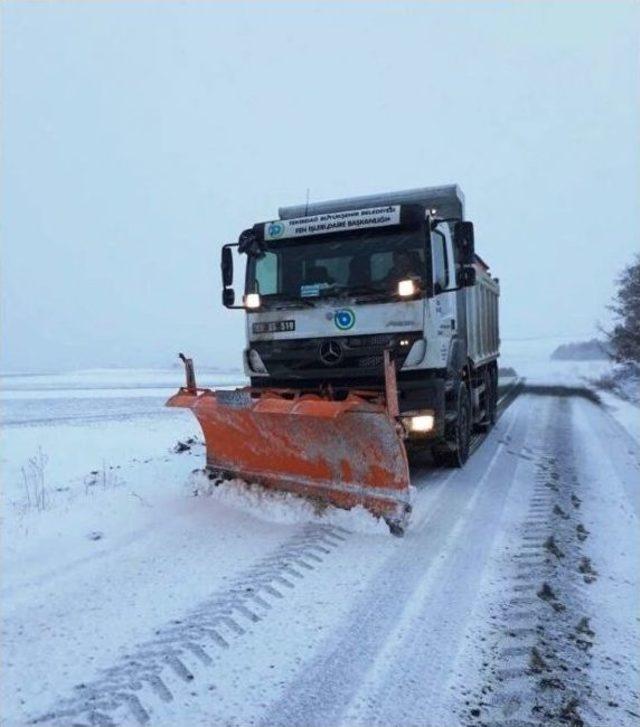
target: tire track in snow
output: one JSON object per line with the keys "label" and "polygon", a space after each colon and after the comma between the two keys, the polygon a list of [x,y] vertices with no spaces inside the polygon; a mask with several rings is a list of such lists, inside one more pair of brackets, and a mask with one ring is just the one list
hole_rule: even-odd
{"label": "tire track in snow", "polygon": [[74,695],[61,700],[46,713],[32,718],[29,723],[61,727],[89,725],[112,726],[157,724],[162,721],[162,704],[172,702],[177,691],[185,691],[196,678],[215,679],[211,671],[220,661],[221,656],[233,643],[259,624],[287,593],[319,567],[327,556],[346,539],[348,532],[336,526],[312,524],[307,526],[235,580],[228,590],[215,594],[183,617],[156,631],[154,637],[137,646],[112,667],[103,671],[96,680],[76,685]]}
{"label": "tire track in snow", "polygon": [[588,497],[583,499],[581,521],[586,527],[582,535],[583,542],[593,560],[593,570],[600,571],[587,590],[590,622],[595,635],[592,656],[592,673],[596,688],[592,701],[604,716],[597,724],[609,724],[615,727],[640,724],[640,672],[636,657],[640,650],[640,580],[637,575],[640,556],[638,499],[640,494],[640,448],[627,431],[604,410],[583,406],[576,420],[576,429],[581,435],[582,446],[587,456],[578,460],[578,471],[587,488]]}
{"label": "tire track in snow", "polygon": [[496,537],[501,525],[502,513],[513,488],[521,484],[516,477],[521,458],[527,458],[525,443],[528,439],[532,419],[536,418],[537,407],[530,409],[524,399],[521,412],[512,429],[502,437],[503,449],[498,451],[479,482],[473,484],[472,494],[445,547],[437,565],[426,574],[425,580],[416,594],[413,619],[396,629],[397,634],[387,641],[387,655],[380,659],[376,677],[355,701],[352,709],[343,717],[342,725],[434,725],[452,724],[452,716],[445,704],[446,689],[456,657],[466,646],[464,638],[467,623],[473,604],[480,596],[484,572],[489,567]]}
{"label": "tire track in snow", "polygon": [[[464,559],[464,536],[475,515],[480,501],[484,513],[499,490],[508,488],[500,478],[505,475],[512,477],[516,459],[506,450],[521,447],[529,420],[528,412],[516,401],[487,440],[496,442],[496,447],[484,446],[464,470],[460,470],[447,484],[446,497],[438,498],[418,531],[408,531],[402,548],[383,565],[371,587],[359,596],[348,617],[327,641],[312,661],[303,666],[302,672],[260,721],[265,727],[286,726],[323,727],[340,723],[349,704],[364,697],[358,691],[368,692],[368,678],[375,684],[379,678],[380,662],[390,654],[396,660],[398,687],[405,697],[415,686],[407,682],[403,665],[407,652],[398,652],[399,624],[413,625],[424,617],[422,608],[428,609],[428,601],[454,574],[447,571],[452,552]],[[377,724],[376,715],[382,715],[380,724],[402,724],[391,703],[373,703],[362,719],[363,724]],[[424,643],[420,659],[430,651],[429,645]],[[492,518],[498,517],[500,509],[496,507]],[[445,668],[443,663],[441,673],[433,676],[442,678]],[[428,620],[423,629],[433,626]],[[483,473],[478,482],[477,472]]]}
{"label": "tire track in snow", "polygon": [[522,527],[520,545],[503,580],[507,597],[498,607],[500,626],[495,640],[485,657],[483,682],[462,715],[466,724],[505,727],[563,724],[578,727],[588,723],[601,724],[602,715],[592,704],[593,686],[589,675],[594,635],[589,623],[585,590],[597,575],[583,552],[586,531],[580,522],[579,511],[583,487],[576,470],[573,412],[577,402],[558,398],[549,400],[546,415],[546,434],[535,455],[536,480]]}

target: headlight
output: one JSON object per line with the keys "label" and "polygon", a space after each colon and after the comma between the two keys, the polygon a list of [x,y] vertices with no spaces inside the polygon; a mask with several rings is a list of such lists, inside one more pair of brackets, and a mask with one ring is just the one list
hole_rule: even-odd
{"label": "headlight", "polygon": [[248,358],[249,366],[254,373],[263,374],[267,374],[268,372],[258,352],[254,349],[250,349],[248,353]]}
{"label": "headlight", "polygon": [[260,299],[260,295],[257,293],[246,293],[244,304],[247,309],[254,309],[259,308],[261,303]]}
{"label": "headlight", "polygon": [[412,279],[407,279],[399,281],[398,286],[398,294],[402,297],[408,297],[414,295],[416,291],[416,287]]}
{"label": "headlight", "polygon": [[432,431],[434,428],[435,422],[435,418],[433,414],[424,414],[408,417],[407,416],[404,420],[411,432],[422,433],[426,433]]}

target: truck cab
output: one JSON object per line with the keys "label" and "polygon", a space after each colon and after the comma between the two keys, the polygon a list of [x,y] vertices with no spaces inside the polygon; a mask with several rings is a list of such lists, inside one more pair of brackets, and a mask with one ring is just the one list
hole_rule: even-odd
{"label": "truck cab", "polygon": [[384,360],[385,350],[394,364],[400,414],[421,421],[422,427],[410,432],[409,441],[417,448],[429,447],[438,462],[463,465],[473,428],[489,428],[496,416],[499,284],[490,274],[487,265],[475,254],[473,224],[464,219],[464,197],[456,185],[312,204],[279,209],[279,219],[255,224],[239,236],[238,251],[247,256],[243,306],[236,306],[232,283],[231,245],[223,247],[223,303],[229,307],[243,307],[246,312],[245,371],[253,387],[275,387],[306,391],[332,390],[338,397],[354,390],[385,390]]}

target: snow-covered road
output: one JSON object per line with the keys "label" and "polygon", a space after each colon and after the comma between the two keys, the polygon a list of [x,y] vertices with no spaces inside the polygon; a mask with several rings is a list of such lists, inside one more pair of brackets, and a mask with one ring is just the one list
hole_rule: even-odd
{"label": "snow-covered road", "polygon": [[[413,469],[416,492],[412,528],[398,540],[361,516],[338,513],[322,518],[287,501],[270,503],[261,516],[252,497],[189,497],[181,484],[201,461],[200,446],[176,455],[169,447],[196,430],[188,417],[139,417],[122,420],[5,429],[2,471],[17,485],[3,497],[2,725],[23,725],[33,718],[46,725],[94,724],[319,726],[384,725],[633,725],[640,719],[637,656],[639,639],[638,541],[640,450],[637,443],[604,409],[583,396],[558,388],[533,388],[513,401],[463,471]],[[27,507],[20,493],[20,456],[37,443],[47,455],[47,508]],[[56,442],[76,453],[62,463],[55,455]]]}

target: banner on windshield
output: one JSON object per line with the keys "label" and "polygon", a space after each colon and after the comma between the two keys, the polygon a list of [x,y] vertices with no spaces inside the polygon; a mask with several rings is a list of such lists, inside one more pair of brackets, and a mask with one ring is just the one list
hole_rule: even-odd
{"label": "banner on windshield", "polygon": [[392,205],[372,208],[332,212],[288,220],[280,220],[264,223],[264,239],[268,241],[345,231],[363,228],[382,227],[400,224],[400,205]]}

